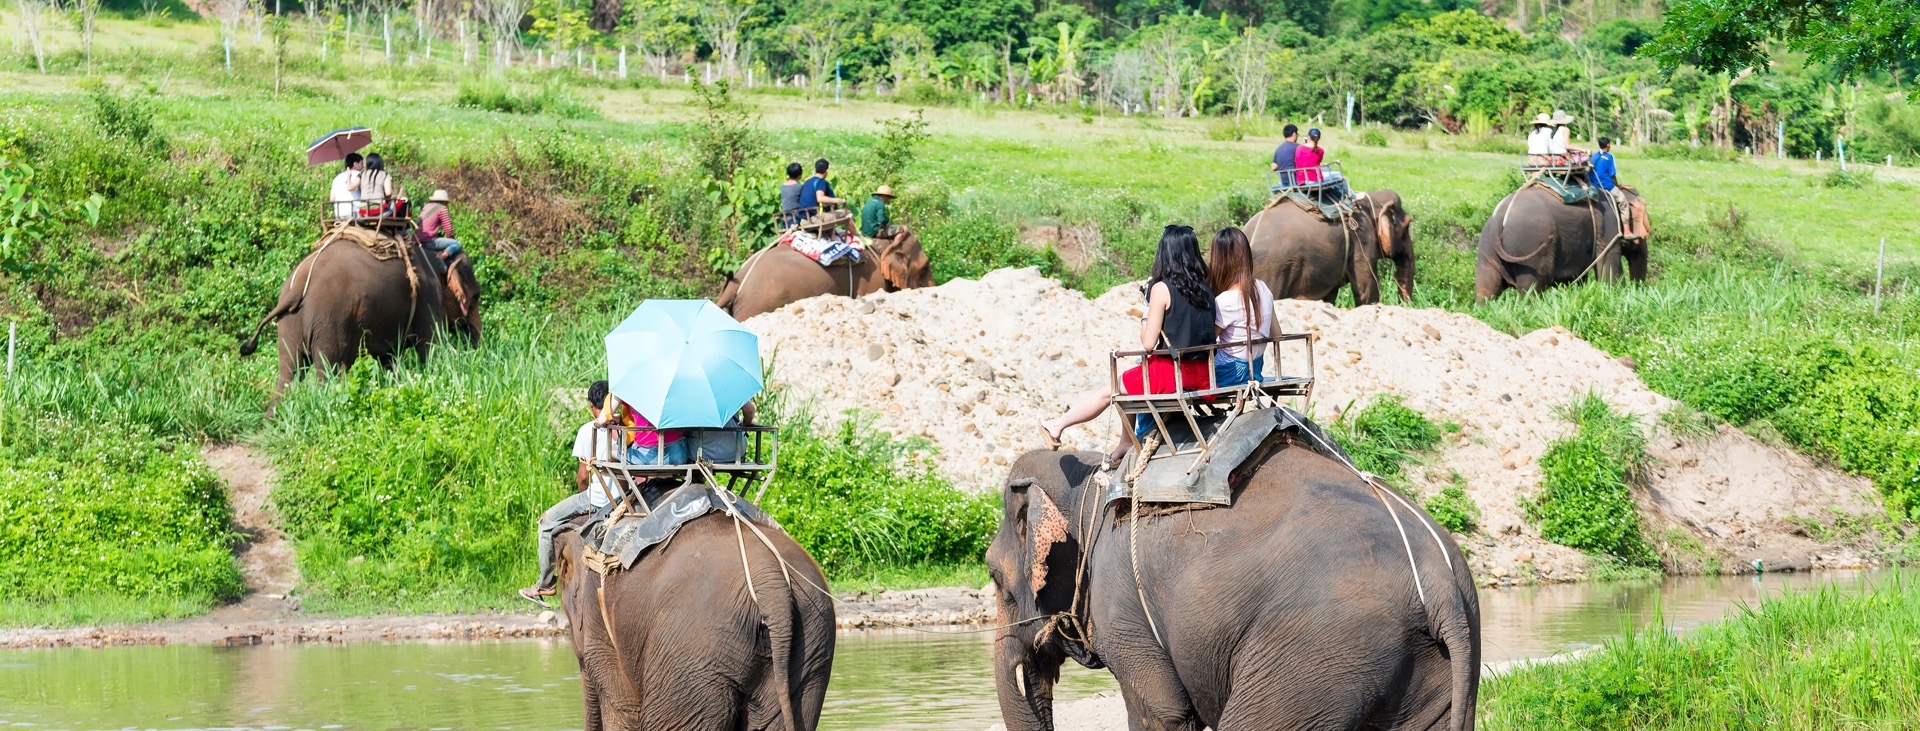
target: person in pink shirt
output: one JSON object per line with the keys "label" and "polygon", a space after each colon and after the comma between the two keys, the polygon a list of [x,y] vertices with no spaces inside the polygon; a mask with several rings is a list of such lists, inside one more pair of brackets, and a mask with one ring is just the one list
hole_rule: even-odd
{"label": "person in pink shirt", "polygon": [[453,226],[448,209],[450,198],[446,190],[435,190],[429,200],[428,204],[422,209],[419,223],[416,229],[416,238],[423,245],[438,252],[441,259],[450,260],[461,252],[461,244],[454,236]]}
{"label": "person in pink shirt", "polygon": [[1295,154],[1295,159],[1299,180],[1302,185],[1319,184],[1324,178],[1320,166],[1324,163],[1326,151],[1320,144],[1320,130],[1314,128],[1309,130],[1307,143],[1299,147]]}

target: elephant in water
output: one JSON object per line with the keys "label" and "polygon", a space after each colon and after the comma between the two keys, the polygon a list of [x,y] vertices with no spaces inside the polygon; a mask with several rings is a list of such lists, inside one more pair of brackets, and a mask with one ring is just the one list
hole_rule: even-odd
{"label": "elephant in water", "polygon": [[1461,551],[1427,515],[1388,489],[1376,490],[1342,464],[1304,447],[1296,429],[1293,440],[1260,459],[1236,486],[1231,507],[1132,516],[1125,498],[1103,506],[1095,453],[1031,452],[1018,459],[1003,490],[1003,519],[986,557],[997,591],[996,688],[1008,731],[1051,730],[1053,689],[1064,659],[1111,669],[1120,686],[1132,729],[1241,731],[1275,729],[1472,729],[1480,663],[1480,618],[1474,584]]}
{"label": "elephant in water", "polygon": [[883,244],[877,251],[870,249],[860,262],[850,267],[841,263],[825,267],[789,247],[777,245],[768,247],[754,254],[728,279],[715,303],[741,321],[803,299],[826,294],[839,294],[857,297],[877,292],[927,287],[934,285],[929,259],[916,235],[909,232],[893,239],[879,239],[874,242]]}
{"label": "elephant in water", "polygon": [[1411,302],[1414,282],[1415,263],[1411,231],[1412,217],[1406,213],[1399,195],[1390,189],[1360,193],[1354,200],[1353,224],[1343,231],[1343,223],[1329,221],[1288,201],[1272,205],[1251,217],[1243,228],[1249,237],[1254,259],[1254,275],[1268,284],[1275,298],[1335,301],[1341,287],[1350,283],[1355,305],[1378,304],[1380,293],[1377,265],[1384,260],[1392,260],[1401,300]]}
{"label": "elephant in water", "polygon": [[[1483,302],[1494,298],[1510,287],[1530,294],[1556,284],[1574,282],[1590,273],[1606,282],[1619,279],[1624,258],[1629,276],[1635,281],[1645,281],[1648,249],[1646,237],[1630,238],[1623,236],[1619,210],[1604,197],[1570,205],[1543,183],[1531,182],[1499,202],[1478,238],[1475,283],[1476,299]],[[1639,195],[1627,190],[1628,200],[1637,200]]]}
{"label": "elephant in water", "polygon": [[808,553],[777,527],[756,524],[767,540],[764,544],[752,529],[739,530],[727,514],[714,512],[685,523],[667,543],[651,548],[628,570],[593,571],[583,562],[584,542],[574,531],[561,534],[557,544],[559,592],[581,671],[587,731],[607,729],[657,729],[721,731],[779,729],[806,731],[816,728],[829,679],[835,644],[835,617],[822,572]]}
{"label": "elephant in water", "polygon": [[[446,323],[449,301],[446,286],[427,253],[410,242],[386,238],[365,229],[346,227],[333,231],[294,268],[282,288],[278,302],[240,347],[242,357],[254,353],[261,330],[270,322],[277,322],[279,339],[279,373],[276,395],[303,369],[319,364],[323,376],[328,369],[347,370],[363,350],[389,369],[402,351],[411,348],[425,359],[438,330]],[[471,336],[478,338],[477,283],[463,296],[471,299]],[[398,247],[398,255],[383,260],[363,246]],[[471,263],[454,262],[455,271],[470,279]]]}

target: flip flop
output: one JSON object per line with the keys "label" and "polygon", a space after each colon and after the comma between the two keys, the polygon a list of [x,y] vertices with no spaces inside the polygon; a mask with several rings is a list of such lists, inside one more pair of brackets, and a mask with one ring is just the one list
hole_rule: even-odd
{"label": "flip flop", "polygon": [[552,608],[541,596],[552,596],[552,593],[544,594],[540,594],[535,588],[524,588],[517,591],[519,596],[544,608]]}
{"label": "flip flop", "polygon": [[1044,425],[1040,425],[1043,437],[1044,443],[1049,451],[1057,451],[1062,447],[1061,443]]}

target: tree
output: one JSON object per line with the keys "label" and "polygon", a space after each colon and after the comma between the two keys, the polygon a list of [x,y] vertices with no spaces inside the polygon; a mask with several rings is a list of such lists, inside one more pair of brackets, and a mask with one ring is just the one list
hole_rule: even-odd
{"label": "tree", "polygon": [[724,78],[733,78],[739,75],[738,59],[742,41],[742,29],[755,8],[753,0],[707,0],[696,5],[695,22],[703,36],[720,60],[721,73]]}
{"label": "tree", "polygon": [[47,73],[45,62],[45,50],[42,37],[43,26],[46,15],[50,9],[50,3],[45,0],[17,0],[21,25],[26,34],[33,49],[39,70],[43,75]]}
{"label": "tree", "polygon": [[807,65],[809,75],[817,85],[827,83],[832,77],[832,71],[853,24],[840,5],[823,2],[814,2],[801,6],[802,21],[788,28],[788,33]]}
{"label": "tree", "polygon": [[1272,57],[1276,49],[1276,45],[1256,28],[1247,27],[1229,49],[1230,72],[1234,81],[1236,96],[1234,106],[1236,119],[1243,119],[1250,114],[1256,116],[1263,114],[1267,104],[1267,93],[1273,79]]}
{"label": "tree", "polygon": [[1747,69],[1766,66],[1770,58],[1769,40],[1778,40],[1789,50],[1806,53],[1811,61],[1829,64],[1844,78],[1893,69],[1920,59],[1920,4],[1909,0],[1675,0],[1669,5],[1660,34],[1651,46],[1653,55],[1668,72],[1685,63],[1713,73],[1734,74]]}
{"label": "tree", "polygon": [[100,0],[71,0],[72,4],[80,16],[80,26],[83,51],[86,60],[88,76],[92,74],[92,53],[95,25],[95,20],[101,4]]}

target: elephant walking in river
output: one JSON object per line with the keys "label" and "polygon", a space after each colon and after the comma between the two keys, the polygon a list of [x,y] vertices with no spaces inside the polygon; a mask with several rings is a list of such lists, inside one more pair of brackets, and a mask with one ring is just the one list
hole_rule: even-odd
{"label": "elephant walking in river", "polygon": [[[411,349],[425,359],[440,327],[448,324],[448,311],[455,303],[462,306],[456,326],[477,342],[480,332],[478,322],[478,285],[466,256],[438,266],[419,246],[354,227],[344,227],[331,232],[288,276],[276,304],[239,348],[242,357],[254,353],[261,330],[270,322],[278,325],[279,374],[275,393],[282,391],[301,370],[318,365],[321,373],[350,369],[362,350],[390,369],[401,352]],[[450,291],[445,278],[449,266],[463,287]],[[376,255],[369,247],[387,252],[386,259]]]}
{"label": "elephant walking in river", "polygon": [[891,239],[874,239],[874,247],[856,264],[838,263],[825,267],[785,245],[770,246],[754,254],[728,279],[716,301],[717,305],[741,321],[803,299],[828,294],[858,297],[877,292],[933,286],[930,261],[916,235],[909,232]]}
{"label": "elephant walking in river", "polygon": [[[1476,300],[1489,301],[1509,288],[1532,294],[1555,284],[1574,282],[1590,274],[1604,281],[1615,281],[1621,276],[1623,259],[1632,281],[1646,280],[1648,247],[1646,237],[1627,238],[1623,233],[1620,211],[1604,194],[1572,205],[1544,184],[1535,180],[1502,200],[1495,208],[1478,239],[1475,284]],[[1622,187],[1629,201],[1639,200],[1638,195]]]}
{"label": "elephant walking in river", "polygon": [[1053,729],[1053,688],[1064,659],[1110,669],[1118,681],[1133,731],[1310,729],[1472,729],[1480,659],[1479,610],[1474,586],[1461,551],[1427,515],[1388,490],[1376,490],[1347,467],[1291,441],[1247,470],[1228,507],[1133,515],[1124,498],[1103,506],[1095,453],[1030,452],[1015,462],[1003,492],[1003,520],[987,554],[999,610],[994,662],[999,703],[1008,731]]}
{"label": "elephant walking in river", "polygon": [[727,514],[717,512],[693,519],[627,569],[591,570],[584,561],[585,544],[576,532],[565,533],[558,540],[560,594],[581,671],[587,731],[636,729],[646,731],[812,731],[821,712],[834,652],[836,621],[823,574],[808,553],[777,527],[759,526],[768,543],[762,543],[751,528],[741,531]]}
{"label": "elephant walking in river", "polygon": [[1398,194],[1390,189],[1364,192],[1354,198],[1351,222],[1325,220],[1319,213],[1307,211],[1288,201],[1272,205],[1251,217],[1242,229],[1247,233],[1253,250],[1255,276],[1266,282],[1276,298],[1335,301],[1341,287],[1351,284],[1355,305],[1378,304],[1381,289],[1376,267],[1383,261],[1393,261],[1398,291],[1403,302],[1411,302],[1414,282],[1415,264],[1411,230],[1412,218],[1405,210]]}

